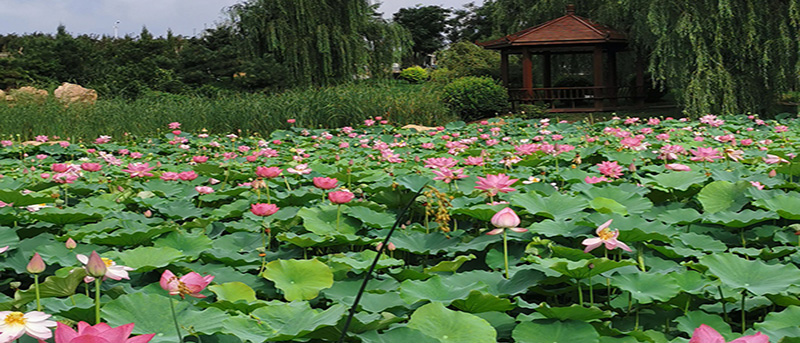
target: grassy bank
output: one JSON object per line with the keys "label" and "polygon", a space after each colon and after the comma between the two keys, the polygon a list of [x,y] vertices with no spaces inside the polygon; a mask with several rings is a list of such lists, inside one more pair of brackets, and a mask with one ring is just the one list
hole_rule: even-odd
{"label": "grassy bank", "polygon": [[0,103],[0,136],[6,137],[19,134],[21,139],[31,139],[36,135],[54,135],[75,139],[93,139],[103,134],[121,138],[124,133],[140,136],[153,134],[160,129],[164,129],[169,122],[177,121],[183,124],[182,128],[190,131],[206,129],[213,133],[252,133],[267,134],[274,130],[289,127],[285,120],[295,118],[298,126],[334,128],[358,123],[370,117],[381,116],[393,123],[429,125],[443,124],[456,119],[440,101],[440,92],[433,86],[411,85],[394,82],[364,82],[319,89],[295,90],[273,95],[251,94],[239,94],[216,98],[181,96],[164,93],[153,93],[133,101],[101,98],[94,106],[73,106],[67,109],[51,100],[42,104],[21,104],[11,107]]}

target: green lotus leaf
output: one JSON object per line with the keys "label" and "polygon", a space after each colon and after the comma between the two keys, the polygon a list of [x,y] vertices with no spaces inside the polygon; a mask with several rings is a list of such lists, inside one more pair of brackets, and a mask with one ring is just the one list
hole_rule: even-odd
{"label": "green lotus leaf", "polygon": [[511,202],[516,205],[524,208],[527,212],[532,214],[546,217],[557,221],[570,218],[577,213],[582,212],[589,204],[585,199],[578,197],[566,195],[559,193],[554,193],[548,197],[542,197],[536,193],[518,193],[511,196]]}
{"label": "green lotus leaf", "polygon": [[477,281],[472,283],[460,283],[446,282],[438,275],[424,281],[408,280],[402,282],[400,288],[400,297],[409,304],[413,304],[419,301],[441,302],[447,304],[459,299],[466,299],[469,295],[471,291],[481,288]]}
{"label": "green lotus leaf", "polygon": [[686,232],[676,236],[680,240],[689,247],[700,251],[716,253],[717,252],[723,252],[727,249],[727,245],[717,240],[710,236],[698,234],[690,232]]}
{"label": "green lotus leaf", "polygon": [[229,282],[221,284],[208,286],[208,289],[217,295],[217,300],[222,301],[237,302],[235,301],[243,300],[247,302],[251,302],[256,301],[256,295],[254,290],[242,282]]}
{"label": "green lotus leaf", "polygon": [[711,223],[723,225],[728,227],[741,228],[765,221],[779,218],[779,216],[776,212],[759,210],[750,210],[746,209],[739,212],[720,211],[704,216],[703,221],[705,223]]}
{"label": "green lotus leaf", "polygon": [[[337,234],[355,234],[359,225],[356,220],[345,215],[340,215],[339,225],[337,231],[337,206],[329,205],[323,205],[323,206],[311,208],[305,207],[300,209],[297,215],[303,219],[303,227],[310,232],[314,233],[321,236],[329,236]],[[341,212],[347,212],[343,208]]]}
{"label": "green lotus leaf", "polygon": [[652,273],[633,273],[631,274],[619,274],[612,276],[611,281],[612,285],[630,293],[631,297],[641,304],[646,304],[655,301],[665,302],[670,299],[679,294],[681,290],[676,281],[668,275]]}
{"label": "green lotus leaf", "polygon": [[310,260],[276,260],[268,263],[262,275],[265,278],[274,282],[276,287],[282,291],[286,300],[289,301],[315,299],[318,295],[320,290],[333,286],[333,273],[329,267],[316,259]]}
{"label": "green lotus leaf", "polygon": [[191,233],[180,231],[173,232],[165,237],[159,239],[154,242],[154,247],[167,247],[179,250],[183,255],[190,256],[194,259],[198,258],[202,252],[212,248],[212,240],[205,235],[202,231],[196,230],[195,232]]}
{"label": "green lotus leaf", "polygon": [[412,315],[408,323],[408,327],[419,331],[430,337],[437,339],[441,343],[461,343],[465,342],[478,343],[495,343],[497,334],[495,329],[486,321],[474,315],[467,313],[449,310],[442,303],[434,302],[425,305],[417,309]]}
{"label": "green lotus leaf", "polygon": [[387,229],[391,228],[395,221],[395,217],[385,212],[378,212],[367,207],[361,206],[350,206],[342,210],[343,212],[359,220],[368,226],[376,228]]}
{"label": "green lotus leaf", "polygon": [[442,272],[456,272],[465,262],[470,261],[476,258],[476,256],[472,254],[468,255],[461,255],[457,256],[455,260],[451,261],[443,261],[434,266],[425,268],[423,269],[425,273]]}
{"label": "green lotus leaf", "polygon": [[266,341],[287,341],[303,337],[316,330],[321,328],[335,325],[344,315],[346,308],[341,305],[334,305],[323,311],[314,309],[305,301],[293,301],[289,303],[274,302],[253,311],[249,317],[239,316],[229,317],[222,322],[225,332],[235,335],[243,341],[249,341],[255,343],[260,343]]}
{"label": "green lotus leaf", "polygon": [[399,327],[380,333],[376,331],[370,331],[357,336],[361,338],[363,343],[392,343],[403,342],[426,343],[440,343],[438,339],[431,337],[417,330],[406,327]]}
{"label": "green lotus leaf", "polygon": [[452,305],[461,310],[472,313],[477,313],[494,311],[503,312],[508,311],[516,307],[507,299],[497,297],[497,296],[480,291],[471,291],[469,295],[466,299],[453,301]]}
{"label": "green lotus leaf", "polygon": [[407,231],[405,232],[396,232],[391,238],[391,240],[399,250],[405,250],[415,254],[434,254],[445,251],[448,247],[456,246],[459,242],[453,239],[449,239],[444,235],[438,232],[434,232],[430,234],[414,231]]}
{"label": "green lotus leaf", "polygon": [[[369,269],[378,253],[373,250],[365,250],[360,252],[352,252],[336,254],[330,256],[330,261],[336,263],[342,263],[357,271],[365,271]],[[405,263],[401,260],[395,259],[390,257],[384,253],[379,260],[376,269],[382,269],[392,267],[402,266]]]}
{"label": "green lotus leaf", "polygon": [[[653,206],[652,201],[645,197],[640,193],[649,191],[646,188],[638,187],[633,184],[625,183],[617,186],[591,187],[585,187],[594,185],[582,184],[585,188],[576,185],[575,189],[582,189],[582,191],[589,199],[593,200],[599,198],[609,199],[625,208],[626,213],[635,214],[639,214],[650,210]],[[600,208],[606,208],[610,211],[618,213],[623,212],[616,205],[606,200],[601,200],[595,205],[605,205]]]}
{"label": "green lotus leaf", "polygon": [[692,223],[698,221],[702,218],[701,214],[697,210],[690,208],[680,208],[678,209],[673,209],[667,210],[657,216],[657,219],[664,222],[668,224],[678,224],[683,225]]}
{"label": "green lotus leaf", "polygon": [[593,230],[585,226],[578,225],[576,221],[569,221],[563,220],[555,221],[548,219],[533,224],[528,227],[529,232],[538,235],[543,235],[549,237],[563,236],[564,237],[576,237],[582,234],[585,234]]}
{"label": "green lotus leaf", "polygon": [[598,212],[607,214],[610,213],[616,213],[622,215],[627,215],[628,213],[627,208],[623,205],[612,199],[607,198],[603,197],[596,197],[589,202],[590,206]]}
{"label": "green lotus leaf", "polygon": [[[86,275],[84,268],[76,268],[65,276],[61,277],[55,275],[46,277],[39,285],[40,298],[57,297],[67,297],[74,294],[78,286],[83,283],[83,279]],[[36,294],[33,284],[28,290],[18,290],[14,295],[14,303],[18,306],[23,305],[36,299]]]}
{"label": "green lotus leaf", "polygon": [[153,209],[173,220],[187,220],[190,218],[198,218],[203,216],[203,211],[197,208],[194,204],[187,200],[174,200],[172,201],[159,203],[152,205]]}
{"label": "green lotus leaf", "polygon": [[115,254],[119,260],[121,264],[133,268],[139,272],[144,272],[163,267],[187,257],[182,252],[176,249],[168,247],[148,247],[142,246],[137,248],[125,251]]}
{"label": "green lotus leaf", "polygon": [[549,266],[549,268],[571,278],[582,279],[598,275],[607,271],[626,266],[636,265],[633,261],[626,260],[618,262],[603,258],[595,258],[595,259],[576,261],[568,261],[552,259],[554,263]]}
{"label": "green lotus leaf", "polygon": [[745,289],[756,295],[779,294],[786,292],[791,285],[800,283],[800,270],[793,265],[785,264],[769,265],[759,260],[746,260],[729,253],[720,253],[704,256],[699,259],[700,263],[708,267],[708,272],[716,276],[726,285],[734,289],[741,290]]}
{"label": "green lotus leaf", "polygon": [[752,186],[747,181],[742,181],[735,183],[727,181],[714,181],[703,187],[697,196],[698,201],[702,204],[705,213],[713,213],[723,211],[731,211],[736,212],[740,210],[748,201],[744,194],[744,190]]}
{"label": "green lotus leaf", "polygon": [[581,321],[570,320],[566,321],[560,321],[552,319],[546,319],[520,323],[513,331],[512,336],[517,343],[573,343],[577,342],[586,343],[598,343],[600,337],[597,331],[588,323]]}
{"label": "green lotus leaf", "polygon": [[774,197],[766,199],[759,199],[753,202],[754,205],[777,212],[782,218],[793,220],[800,220],[800,197],[796,196],[780,194]]}
{"label": "green lotus leaf", "polygon": [[676,189],[682,191],[687,190],[690,186],[701,185],[709,178],[702,172],[698,171],[691,171],[677,172],[673,171],[671,172],[665,172],[651,176],[642,183],[654,185],[663,189]]}
{"label": "green lotus leaf", "polygon": [[589,321],[598,319],[611,318],[614,314],[610,311],[604,311],[594,306],[590,307],[586,307],[575,304],[568,307],[551,307],[546,303],[542,302],[535,310],[548,318],[562,321],[566,320]]}
{"label": "green lotus leaf", "polygon": [[[173,301],[177,319],[183,328],[190,328],[196,333],[209,335],[221,332],[223,327],[223,321],[230,317],[223,311],[216,308],[210,308],[200,311],[194,309],[188,301],[178,301],[165,295],[159,295],[150,293],[140,292],[139,293],[125,294],[103,305],[102,310],[102,318],[113,327],[124,325],[132,322],[136,324],[133,329],[133,334],[157,333],[150,342],[162,343],[178,341],[171,312],[165,309],[170,306],[169,302]],[[190,334],[187,330],[182,329],[181,333],[184,337]]]}
{"label": "green lotus leaf", "polygon": [[789,306],[780,312],[774,312],[768,313],[762,322],[753,324],[754,329],[764,333],[770,337],[770,341],[780,342],[785,337],[800,337],[800,326],[797,325],[800,323],[800,306]]}
{"label": "green lotus leaf", "polygon": [[67,208],[61,209],[53,207],[46,207],[36,212],[30,213],[29,216],[33,219],[58,225],[63,225],[73,223],[82,223],[95,222],[102,219],[103,215],[97,212],[86,209]]}
{"label": "green lotus leaf", "polygon": [[4,190],[0,190],[0,201],[7,203],[12,204],[17,207],[22,207],[31,205],[42,204],[47,204],[52,203],[56,200],[49,196],[44,195],[40,195],[36,193],[31,193],[24,196],[20,191],[8,190],[2,189]]}
{"label": "green lotus leaf", "polygon": [[412,174],[404,174],[396,178],[396,182],[400,185],[414,192],[418,191],[428,183],[432,180],[428,177],[425,177],[420,175]]}
{"label": "green lotus leaf", "polygon": [[714,315],[701,311],[690,311],[683,316],[679,317],[674,320],[677,324],[677,329],[689,335],[692,335],[695,329],[699,327],[700,325],[705,324],[713,328],[726,338],[726,342],[732,340],[735,336],[732,332],[730,325],[724,321],[722,317],[718,315]]}

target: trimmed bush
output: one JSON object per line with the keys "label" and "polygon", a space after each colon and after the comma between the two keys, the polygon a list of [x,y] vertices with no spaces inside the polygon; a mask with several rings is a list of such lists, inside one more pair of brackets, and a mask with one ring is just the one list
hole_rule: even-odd
{"label": "trimmed bush", "polygon": [[460,116],[463,120],[468,122],[491,116],[506,109],[508,105],[508,97],[506,89],[498,84],[492,79],[488,77],[471,77],[466,77],[458,78],[444,87],[444,95],[443,100],[454,113]]}
{"label": "trimmed bush", "polygon": [[423,68],[419,66],[414,66],[405,69],[400,72],[399,78],[407,81],[411,83],[420,83],[427,80],[429,76],[427,71]]}

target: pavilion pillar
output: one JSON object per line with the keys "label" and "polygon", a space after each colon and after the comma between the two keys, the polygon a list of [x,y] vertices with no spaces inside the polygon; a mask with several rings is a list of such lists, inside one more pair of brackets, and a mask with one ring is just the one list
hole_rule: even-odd
{"label": "pavilion pillar", "polygon": [[532,99],[533,95],[533,83],[532,64],[531,55],[529,49],[523,47],[522,62],[522,69],[523,74],[522,77],[523,83],[523,87],[527,95],[528,100]]}
{"label": "pavilion pillar", "polygon": [[548,88],[552,86],[551,62],[551,52],[544,52],[542,56],[543,56],[543,87]]}
{"label": "pavilion pillar", "polygon": [[607,64],[608,62],[608,82],[606,95],[610,98],[610,106],[614,108],[618,106],[618,102],[617,93],[618,89],[617,80],[617,66],[616,51],[612,50],[609,50]]}
{"label": "pavilion pillar", "polygon": [[636,71],[635,90],[636,105],[639,107],[643,107],[645,98],[644,75],[644,59],[641,55],[637,53],[636,56],[635,67]]}
{"label": "pavilion pillar", "polygon": [[602,47],[598,45],[594,47],[593,56],[594,91],[594,109],[600,112],[603,108],[603,98],[604,94],[603,90],[604,86],[603,59],[603,52]]}
{"label": "pavilion pillar", "polygon": [[507,88],[508,89],[510,88],[509,83],[509,69],[508,71],[509,66],[508,51],[506,50],[501,50],[501,76],[503,84],[503,86]]}

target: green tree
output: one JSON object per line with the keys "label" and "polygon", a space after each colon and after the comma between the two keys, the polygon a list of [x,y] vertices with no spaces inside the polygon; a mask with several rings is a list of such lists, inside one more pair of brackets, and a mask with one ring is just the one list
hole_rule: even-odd
{"label": "green tree", "polygon": [[[377,19],[374,14],[374,7],[368,5],[367,0],[250,0],[230,7],[229,12],[241,46],[249,59],[272,59],[287,67],[290,81],[296,85],[323,85],[352,79],[357,76],[382,70],[391,64],[393,60],[383,60],[392,55],[385,53],[387,49],[407,50],[402,40],[384,39],[381,33],[400,38],[396,29]],[[393,46],[383,47],[387,42]]]}
{"label": "green tree", "polygon": [[411,61],[412,64],[424,64],[426,55],[436,52],[444,46],[446,29],[450,10],[437,6],[419,6],[410,8],[401,8],[398,12],[393,15],[393,20],[410,31],[414,44],[412,49],[413,53]]}
{"label": "green tree", "polygon": [[655,81],[665,84],[675,91],[687,114],[698,115],[709,113],[740,113],[748,111],[762,111],[772,104],[779,93],[796,86],[798,69],[798,43],[800,39],[800,2],[793,0],[637,0],[633,1],[557,0],[531,2],[526,0],[496,0],[493,16],[496,37],[514,32],[563,15],[566,4],[575,3],[578,14],[628,33],[633,49],[641,56],[645,56],[648,68]]}
{"label": "green tree", "polygon": [[477,5],[473,2],[468,3],[461,9],[453,10],[452,17],[448,21],[447,38],[450,42],[454,43],[462,41],[475,42],[489,39],[492,35],[493,25],[492,17],[495,7],[495,2],[492,0],[486,0],[483,5]]}

